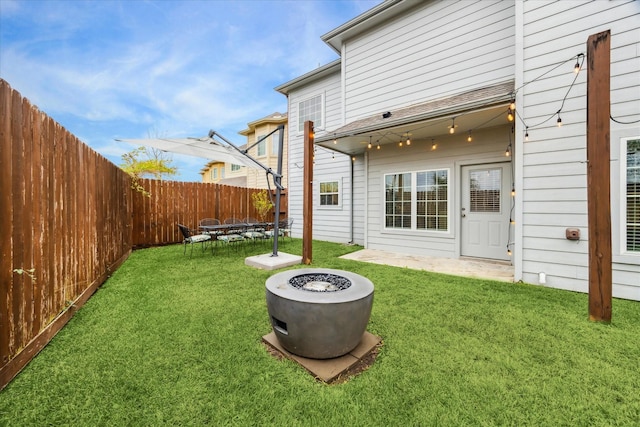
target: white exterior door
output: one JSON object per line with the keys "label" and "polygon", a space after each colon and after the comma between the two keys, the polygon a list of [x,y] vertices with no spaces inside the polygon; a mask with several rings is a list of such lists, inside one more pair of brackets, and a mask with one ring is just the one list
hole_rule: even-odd
{"label": "white exterior door", "polygon": [[512,183],[510,163],[496,163],[462,167],[462,173],[461,230],[461,255],[466,256],[502,260],[509,260],[508,249],[510,231],[511,199],[511,187]]}

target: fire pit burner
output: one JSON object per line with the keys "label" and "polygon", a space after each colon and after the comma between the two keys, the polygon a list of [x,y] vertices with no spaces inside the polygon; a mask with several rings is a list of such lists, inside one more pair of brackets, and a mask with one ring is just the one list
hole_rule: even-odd
{"label": "fire pit burner", "polygon": [[273,275],[266,282],[266,296],[268,312],[275,335],[282,346],[291,353],[307,358],[324,359],[339,357],[353,350],[360,342],[365,332],[372,308],[374,286],[367,278],[347,271],[327,269],[299,269],[286,271]]}
{"label": "fire pit burner", "polygon": [[289,284],[295,288],[315,292],[332,292],[344,290],[351,286],[351,281],[345,277],[334,274],[304,274],[295,276],[289,279]]}

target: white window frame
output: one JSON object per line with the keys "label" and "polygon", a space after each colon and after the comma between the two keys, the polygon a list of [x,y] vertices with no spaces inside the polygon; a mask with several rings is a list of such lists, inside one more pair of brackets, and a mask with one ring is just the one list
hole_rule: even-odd
{"label": "white window frame", "polygon": [[324,93],[318,93],[300,100],[297,104],[298,121],[297,128],[297,133],[301,135],[304,131],[304,124],[307,120],[311,120],[309,116],[303,116],[301,113],[301,104],[315,99],[319,97],[320,101],[320,123],[316,120],[312,120],[315,128],[320,129],[324,127],[325,119],[325,98]]}
{"label": "white window frame", "polygon": [[265,157],[267,152],[267,142],[268,138],[258,143],[257,142],[266,135],[266,134],[262,135],[256,135],[255,140],[256,144],[257,143],[256,148],[256,157]]}
{"label": "white window frame", "polygon": [[640,258],[640,251],[632,251],[627,249],[627,173],[628,163],[627,150],[628,142],[632,140],[640,140],[640,136],[635,136],[633,137],[624,137],[620,138],[620,157],[621,161],[620,176],[620,246],[621,255],[625,256],[636,257]]}
{"label": "white window frame", "polygon": [[[415,233],[437,235],[451,235],[453,228],[451,220],[452,216],[451,208],[452,206],[452,193],[453,189],[451,168],[434,168],[429,169],[410,171],[401,171],[384,173],[382,177],[382,191],[381,228],[382,232],[387,233],[395,233],[399,234],[408,233],[414,234]],[[446,204],[447,208],[447,230],[441,230],[417,228],[417,174],[428,172],[440,172],[441,170],[447,173],[447,199]],[[392,175],[399,175],[403,174],[411,174],[411,228],[403,228],[387,227],[386,222],[386,177]]]}
{"label": "white window frame", "polygon": [[236,172],[241,170],[241,165],[233,164],[231,164],[231,172]]}
{"label": "white window frame", "polygon": [[[316,191],[317,197],[317,205],[318,209],[325,210],[341,210],[342,208],[343,193],[342,190],[342,178],[335,179],[325,179],[318,182],[317,193]],[[320,188],[321,190],[322,184],[327,184],[328,183],[337,183],[338,187],[337,193],[338,197],[338,204],[334,205],[321,205],[321,195],[329,193],[321,193]]]}

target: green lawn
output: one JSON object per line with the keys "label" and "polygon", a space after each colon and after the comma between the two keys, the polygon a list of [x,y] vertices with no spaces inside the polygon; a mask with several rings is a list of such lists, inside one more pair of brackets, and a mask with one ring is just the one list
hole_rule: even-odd
{"label": "green lawn", "polygon": [[[195,250],[191,260],[178,245],[136,251],[49,344],[0,395],[0,426],[180,425],[297,426],[421,426],[502,425],[525,426],[640,426],[640,302],[614,301],[611,325],[588,322],[587,295],[534,286],[469,279],[338,259],[340,255],[360,248],[314,241],[312,266],[350,270],[370,278],[376,287],[369,331],[382,337],[383,344],[376,362],[366,371],[342,384],[328,385],[319,382],[293,362],[272,358],[260,341],[270,330],[265,301],[265,280],[273,273],[244,266],[245,255],[270,252],[270,247],[245,245],[239,252],[218,250],[215,256]],[[301,254],[301,242],[295,239],[279,245],[283,252]]]}

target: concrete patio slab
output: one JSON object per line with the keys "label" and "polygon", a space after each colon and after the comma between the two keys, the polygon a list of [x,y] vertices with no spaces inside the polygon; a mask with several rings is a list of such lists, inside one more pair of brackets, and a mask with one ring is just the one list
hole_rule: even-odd
{"label": "concrete patio slab", "polygon": [[299,264],[303,261],[301,256],[294,255],[281,252],[278,252],[278,256],[273,256],[272,253],[258,255],[245,258],[245,265],[251,266],[265,270],[274,270]]}
{"label": "concrete patio slab", "polygon": [[403,254],[371,249],[364,249],[352,253],[341,256],[341,258],[373,263],[409,268],[459,276],[486,279],[509,282],[513,282],[514,278],[514,273],[513,266],[508,262],[497,261],[471,258],[462,258],[456,259]]}
{"label": "concrete patio slab", "polygon": [[357,373],[370,365],[373,361],[374,351],[381,342],[381,338],[365,331],[361,342],[350,352],[340,357],[329,359],[314,359],[306,358],[292,354],[283,348],[280,344],[274,331],[262,337],[262,341],[272,350],[276,352],[279,356],[287,358],[296,362],[317,378],[327,383],[334,383],[346,378],[352,373]]}

